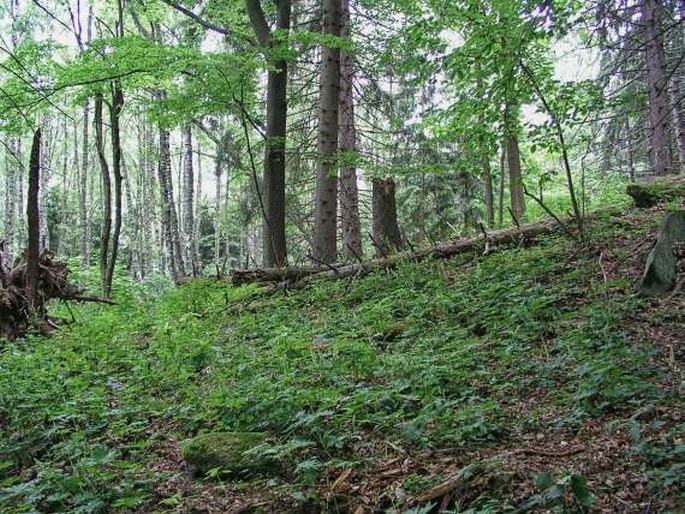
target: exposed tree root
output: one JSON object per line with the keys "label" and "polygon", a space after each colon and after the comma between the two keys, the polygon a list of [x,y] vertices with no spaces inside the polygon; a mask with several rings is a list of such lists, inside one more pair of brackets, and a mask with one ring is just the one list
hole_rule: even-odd
{"label": "exposed tree root", "polygon": [[32,326],[47,334],[56,328],[53,321],[46,315],[46,303],[52,299],[59,299],[69,301],[92,302],[114,304],[109,300],[83,295],[84,289],[74,284],[69,281],[69,271],[64,263],[54,260],[52,253],[46,250],[39,256],[38,280],[35,298],[32,306],[27,289],[27,254],[23,255],[11,269],[5,266],[0,252],[0,337],[11,339],[25,335]]}

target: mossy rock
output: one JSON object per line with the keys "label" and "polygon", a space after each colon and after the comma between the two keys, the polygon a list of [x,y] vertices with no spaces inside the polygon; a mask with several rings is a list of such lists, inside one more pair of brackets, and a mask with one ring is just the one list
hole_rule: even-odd
{"label": "mossy rock", "polygon": [[200,435],[181,444],[181,452],[185,461],[199,473],[203,474],[213,469],[220,469],[222,473],[246,475],[267,471],[275,466],[273,461],[265,457],[252,454],[246,457],[245,453],[268,440],[268,434],[259,432],[215,432]]}
{"label": "mossy rock", "polygon": [[657,240],[649,255],[645,269],[638,288],[641,294],[648,296],[666,293],[675,286],[678,261],[675,252],[675,244],[685,240],[685,210],[678,210],[668,214],[661,224]]}
{"label": "mossy rock", "polygon": [[681,175],[676,176],[653,178],[643,182],[635,182],[628,185],[626,189],[626,193],[633,198],[636,207],[641,208],[649,208],[661,203],[682,197],[685,197],[685,176]]}

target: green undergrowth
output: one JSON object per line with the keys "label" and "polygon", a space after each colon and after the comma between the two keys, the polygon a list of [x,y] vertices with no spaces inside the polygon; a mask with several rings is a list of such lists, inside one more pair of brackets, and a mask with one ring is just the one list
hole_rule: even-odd
{"label": "green undergrowth", "polygon": [[[617,277],[604,281],[595,253],[579,249],[577,244],[553,235],[530,248],[510,248],[485,256],[469,254],[448,261],[407,264],[360,279],[323,282],[298,292],[282,292],[254,301],[255,287],[232,288],[225,283],[199,280],[167,292],[161,282],[144,287],[122,282],[118,307],[84,307],[76,312],[77,323],[50,339],[34,337],[0,346],[0,512],[106,512],[173,511],[175,505],[154,493],[155,484],[166,480],[171,471],[155,469],[156,445],[169,439],[182,440],[207,431],[269,432],[276,442],[256,448],[282,463],[279,480],[302,497],[315,497],[318,480],[332,467],[363,469],[383,459],[383,441],[411,452],[452,447],[465,453],[506,445],[530,431],[575,430],[594,418],[629,419],[647,405],[669,405],[678,398],[659,387],[663,372],[651,364],[658,352],[652,341],[639,339],[628,322],[644,310],[646,301],[633,294],[632,277]],[[642,441],[639,451],[648,453],[653,487],[665,491],[677,490],[683,479],[673,467],[683,460],[664,443]],[[630,227],[608,215],[592,226],[593,239],[605,244],[631,229],[636,240],[654,229],[659,220]]]}

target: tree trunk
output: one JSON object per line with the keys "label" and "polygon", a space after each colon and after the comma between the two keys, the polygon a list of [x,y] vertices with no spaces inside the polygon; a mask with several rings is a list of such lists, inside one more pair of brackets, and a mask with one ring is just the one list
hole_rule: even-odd
{"label": "tree trunk", "polygon": [[121,165],[124,180],[123,184],[126,203],[126,210],[129,219],[128,226],[128,246],[130,258],[130,271],[131,275],[134,279],[139,280],[143,278],[143,265],[141,256],[137,242],[140,238],[140,230],[142,218],[139,201],[134,203],[133,180],[126,165],[126,160],[122,158]]}
{"label": "tree trunk", "polygon": [[672,115],[678,151],[680,170],[685,169],[685,117],[681,108],[681,101],[682,101],[679,81],[679,77],[674,75],[671,79],[670,83],[670,87],[672,107]]}
{"label": "tree trunk", "polygon": [[649,114],[651,134],[651,146],[652,160],[655,175],[664,175],[671,171],[669,135],[669,117],[668,78],[665,68],[665,55],[663,43],[662,25],[663,7],[660,0],[642,0],[642,20],[645,32],[645,58],[647,73],[647,82],[649,94]]}
{"label": "tree trunk", "polygon": [[376,248],[376,255],[379,257],[385,257],[403,248],[403,243],[397,220],[396,199],[396,187],[393,179],[389,178],[387,179],[373,179],[372,184],[372,223],[374,244]]}
{"label": "tree trunk", "polygon": [[40,148],[41,154],[39,159],[41,168],[39,173],[40,177],[39,216],[40,250],[50,248],[50,240],[48,226],[48,200],[50,172],[52,161],[51,145],[58,139],[53,134],[53,116],[50,114],[45,114],[42,121],[43,129],[41,132],[41,141]]}
{"label": "tree trunk", "polygon": [[485,204],[486,208],[487,225],[489,229],[493,229],[495,223],[494,200],[494,196],[492,176],[489,156],[485,150],[483,150],[483,176]]}
{"label": "tree trunk", "polygon": [[504,202],[504,198],[506,170],[506,144],[502,142],[500,154],[499,165],[500,176],[499,185],[498,212],[498,225],[500,229],[503,227]]}
{"label": "tree trunk", "polygon": [[107,270],[106,289],[103,290],[103,296],[108,299],[111,292],[116,263],[118,255],[119,242],[122,226],[122,153],[120,127],[120,117],[123,106],[124,99],[121,87],[118,81],[114,81],[111,86],[112,88],[112,100],[110,108],[111,137],[112,145],[112,164],[114,180],[114,227],[111,245],[111,253],[109,258]]}
{"label": "tree trunk", "polygon": [[203,266],[200,241],[202,237],[201,229],[202,209],[202,154],[200,146],[200,140],[196,140],[197,148],[196,198],[195,204],[194,223],[194,227],[193,231],[194,237],[192,242],[194,255],[196,260],[197,272],[198,275],[202,275],[203,271]]}
{"label": "tree trunk", "polygon": [[90,113],[89,104],[89,98],[86,101],[83,112],[82,150],[81,161],[81,174],[79,178],[78,188],[79,202],[79,223],[81,235],[80,240],[81,264],[84,268],[90,266],[90,230],[87,204],[88,186],[88,177],[90,173],[89,144],[89,117]]}
{"label": "tree trunk", "polygon": [[193,162],[192,133],[191,124],[186,124],[183,129],[183,211],[184,255],[193,275],[197,277],[197,262],[194,250],[195,231],[194,212],[194,203],[195,189]]}
{"label": "tree trunk", "polygon": [[216,147],[216,152],[214,164],[215,187],[214,208],[214,264],[216,269],[220,270],[222,265],[221,262],[222,232],[222,197],[222,179],[223,167],[231,140],[230,132],[226,129]]}
{"label": "tree trunk", "polygon": [[511,209],[515,217],[517,222],[520,222],[525,212],[525,203],[521,170],[520,154],[519,150],[518,139],[516,135],[512,133],[508,138],[508,145],[507,152],[509,173],[510,185],[510,195]]}
{"label": "tree trunk", "polygon": [[7,152],[5,160],[5,200],[4,223],[4,230],[5,248],[4,255],[10,267],[12,266],[15,254],[15,227],[17,202],[16,171],[18,167],[17,154],[17,139],[13,137],[9,137],[7,141]]}
{"label": "tree trunk", "polygon": [[103,98],[101,92],[95,95],[95,130],[96,148],[100,164],[102,183],[103,213],[103,225],[101,230],[100,243],[100,270],[102,295],[106,297],[109,289],[108,284],[108,261],[112,219],[111,192],[111,180],[109,166],[105,155],[104,144],[103,121]]}
{"label": "tree trunk", "polygon": [[[349,258],[356,259],[363,257],[363,252],[359,214],[359,203],[356,164],[357,138],[355,120],[354,93],[354,64],[352,56],[346,52],[340,52],[340,90],[339,123],[339,141],[342,157],[342,161],[340,169],[340,203],[343,245],[343,254]],[[341,37],[350,38],[350,15],[349,0],[342,0],[341,27]]]}
{"label": "tree trunk", "polygon": [[174,200],[171,163],[169,131],[160,125],[159,130],[159,179],[162,195],[163,221],[167,243],[169,260],[173,278],[177,283],[185,277],[185,270],[181,248],[178,220]]}
{"label": "tree trunk", "polygon": [[[336,169],[336,157],[338,146],[339,121],[338,116],[340,97],[340,52],[339,48],[323,47],[321,51],[321,68],[319,110],[319,124],[317,150],[318,156],[316,184],[315,214],[314,257],[322,262],[329,263],[335,262],[337,255],[337,189],[338,181]],[[340,37],[341,0],[323,0],[323,34]]]}
{"label": "tree trunk", "polygon": [[41,144],[41,131],[39,128],[34,134],[30,157],[29,176],[27,207],[28,241],[26,275],[26,293],[29,306],[34,307],[39,303],[37,296],[39,272],[40,234],[40,219],[39,204]]}
{"label": "tree trunk", "polygon": [[[287,253],[285,229],[285,154],[287,107],[287,62],[282,59],[270,60],[271,69],[268,73],[267,92],[267,124],[262,198],[265,215],[263,226],[263,260],[265,266],[285,266],[287,262]],[[260,44],[265,51],[273,47],[287,44],[273,37],[262,10],[260,0],[246,0],[247,12]],[[277,0],[277,29],[285,34],[290,31],[291,0]]]}

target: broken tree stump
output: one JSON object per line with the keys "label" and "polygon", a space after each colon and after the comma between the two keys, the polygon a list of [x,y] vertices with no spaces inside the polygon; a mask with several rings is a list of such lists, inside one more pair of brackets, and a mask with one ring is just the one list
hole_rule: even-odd
{"label": "broken tree stump", "polygon": [[676,251],[676,244],[685,241],[685,210],[680,210],[669,213],[665,218],[659,229],[657,240],[648,257],[643,275],[637,288],[641,294],[648,296],[666,293],[675,287],[678,262]]}

